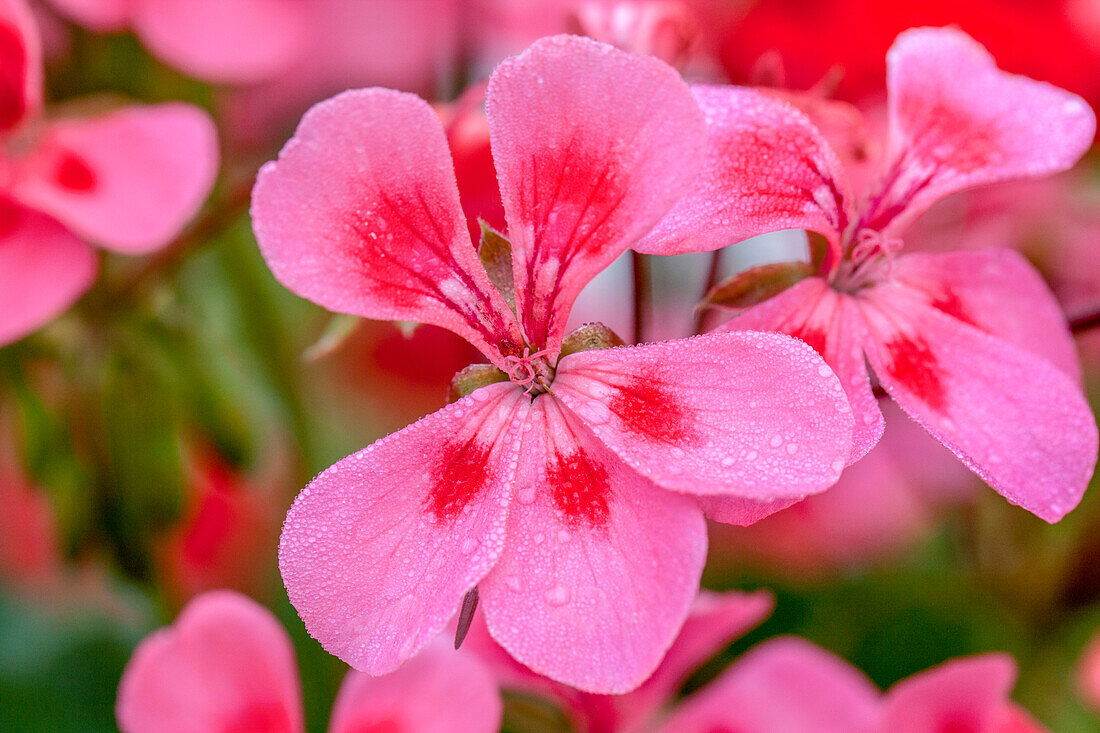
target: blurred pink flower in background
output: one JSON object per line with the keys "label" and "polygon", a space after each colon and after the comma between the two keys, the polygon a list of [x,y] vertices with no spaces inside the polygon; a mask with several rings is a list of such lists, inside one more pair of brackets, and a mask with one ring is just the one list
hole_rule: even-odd
{"label": "blurred pink flower in background", "polygon": [[0,198],[0,346],[22,337],[58,315],[91,286],[97,267],[95,252],[88,242],[125,254],[144,254],[168,243],[197,211],[212,186],[218,171],[217,139],[212,121],[202,110],[182,103],[127,107],[93,116],[42,118],[42,72],[38,38],[29,9],[21,0],[2,0],[0,11],[0,131],[6,139],[0,163],[3,173]]}
{"label": "blurred pink flower in background", "polygon": [[1100,715],[1100,633],[1093,636],[1085,648],[1078,664],[1076,680],[1076,688],[1079,695],[1084,701],[1096,714]]}
{"label": "blurred pink flower in background", "polygon": [[677,692],[693,672],[725,646],[761,622],[772,610],[774,599],[767,591],[716,593],[704,590],[697,597],[681,630],[653,675],[634,691],[621,695],[600,695],[577,690],[539,675],[515,661],[493,640],[483,622],[475,621],[465,645],[487,664],[503,688],[528,692],[545,697],[559,704],[579,733],[623,733],[649,730],[667,708],[673,704]]}
{"label": "blurred pink flower in background", "polygon": [[[116,714],[122,733],[299,733],[304,730],[298,674],[291,640],[275,617],[267,609],[232,591],[211,591],[192,600],[171,626],[154,632],[139,645],[125,670],[118,691]],[[347,673],[335,703],[328,728],[331,733],[416,731],[426,733],[494,733],[500,726],[503,706],[494,680],[477,658],[435,644],[391,676],[372,678],[353,671]]]}
{"label": "blurred pink flower in background", "polygon": [[[561,353],[569,309],[585,283],[639,239],[687,187],[702,151],[703,124],[688,88],[671,68],[655,59],[632,56],[587,39],[555,36],[500,66],[489,83],[488,119],[511,243],[511,284],[495,287],[470,243],[440,121],[421,99],[384,90],[350,91],[312,109],[276,162],[261,170],[253,201],[254,227],[265,259],[284,286],[336,311],[438,324],[463,335],[501,369],[493,383],[329,468],[304,490],[289,513],[280,548],[280,567],[292,601],[322,645],[364,671],[385,673],[410,658],[445,627],[468,592],[478,585],[490,631],[511,654],[539,672],[592,692],[626,691],[640,684],[655,667],[682,623],[697,589],[707,539],[696,495],[709,513],[727,521],[748,521],[834,483],[849,451],[850,414],[835,378],[813,352],[789,337],[762,334],[725,334],[637,347]],[[515,316],[501,294],[515,295]]]}
{"label": "blurred pink flower in background", "polygon": [[834,655],[799,638],[781,637],[762,642],[738,659],[715,680],[683,702],[657,730],[661,733],[902,733],[1041,733],[1045,730],[1009,698],[1017,671],[1011,657],[995,653],[952,660],[899,682],[883,695],[861,672]]}
{"label": "blurred pink flower in background", "polygon": [[804,114],[766,94],[738,87],[696,86],[696,96],[707,114],[711,135],[708,164],[693,193],[680,201],[638,250],[658,254],[714,249],[769,231],[798,228],[817,232],[829,240],[823,272],[742,313],[723,328],[786,332],[812,344],[839,375],[857,416],[853,462],[867,453],[883,433],[883,417],[871,388],[864,357],[889,395],[1006,499],[1053,523],[1077,505],[1093,472],[1097,455],[1097,424],[1080,388],[1080,366],[1064,315],[1039,275],[1013,250],[898,255],[906,226],[936,201],[962,189],[1001,181],[1042,176],[1069,168],[1089,149],[1095,129],[1095,116],[1082,99],[1047,84],[1003,73],[983,47],[955,29],[914,29],[900,35],[888,55],[890,133],[875,186],[856,192],[834,150]]}

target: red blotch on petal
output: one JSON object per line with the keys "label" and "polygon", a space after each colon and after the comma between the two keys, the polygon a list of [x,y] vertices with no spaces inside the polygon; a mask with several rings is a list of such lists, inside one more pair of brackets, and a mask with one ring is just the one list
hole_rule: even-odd
{"label": "red blotch on petal", "polygon": [[256,704],[246,709],[225,727],[222,733],[289,733],[295,729],[288,712],[282,705],[268,703],[266,704]]}
{"label": "red blotch on petal", "polygon": [[994,132],[987,124],[975,121],[966,111],[915,95],[904,97],[899,115],[902,119],[919,120],[924,124],[924,128],[909,130],[914,152],[920,159],[966,174],[990,165],[1001,148]]}
{"label": "red blotch on petal", "polygon": [[26,112],[25,83],[27,60],[26,51],[22,37],[16,28],[7,24],[0,24],[0,128],[7,129],[15,126],[22,118]]}
{"label": "red blotch on petal", "polygon": [[792,331],[789,335],[795,338],[802,340],[820,354],[824,354],[826,343],[826,335],[822,330],[810,328],[804,328],[804,329]]}
{"label": "red blotch on petal", "polygon": [[609,402],[609,409],[617,415],[627,428],[639,436],[655,441],[670,443],[683,441],[691,437],[688,409],[674,398],[647,379],[635,377],[629,384],[618,387]]}
{"label": "red blotch on petal", "polygon": [[391,719],[383,720],[356,721],[350,724],[340,726],[341,733],[406,733],[411,731],[401,724]]}
{"label": "red blotch on petal", "polygon": [[555,506],[572,523],[584,523],[591,527],[602,528],[607,526],[609,509],[608,502],[610,491],[607,472],[601,464],[592,461],[584,452],[577,450],[564,458],[559,452],[547,466],[547,476]]}
{"label": "red blotch on petal", "polygon": [[950,289],[944,288],[941,292],[934,296],[931,302],[932,306],[964,323],[981,328],[974,323],[958,295]]}
{"label": "red blotch on petal", "polygon": [[936,728],[936,733],[979,733],[984,728],[979,721],[970,716],[964,714],[960,714],[945,719],[940,722]]}
{"label": "red blotch on petal", "polygon": [[926,342],[918,338],[910,338],[900,335],[885,346],[890,358],[888,369],[892,377],[935,410],[942,411],[945,404],[946,391],[939,375],[939,364]]}
{"label": "red blotch on petal", "polygon": [[83,159],[70,153],[65,153],[60,156],[54,171],[54,179],[58,185],[75,192],[84,193],[92,191],[97,186],[97,178],[94,172]]}
{"label": "red blotch on petal", "polygon": [[478,444],[473,438],[464,442],[450,443],[444,447],[440,459],[431,471],[435,482],[426,501],[428,510],[439,520],[454,519],[471,502],[484,487],[488,479],[487,468],[490,452],[489,447]]}

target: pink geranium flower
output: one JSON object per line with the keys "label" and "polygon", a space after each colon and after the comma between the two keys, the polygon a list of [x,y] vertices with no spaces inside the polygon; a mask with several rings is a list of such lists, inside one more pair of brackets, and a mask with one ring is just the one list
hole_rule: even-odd
{"label": "pink geranium flower", "polygon": [[706,532],[697,496],[714,515],[742,523],[834,483],[850,451],[850,412],[836,378],[812,350],[785,335],[726,333],[653,345],[562,353],[566,319],[575,297],[595,274],[645,235],[683,192],[696,172],[706,136],[702,117],[681,77],[657,59],[636,57],[587,39],[555,36],[501,65],[488,85],[488,119],[514,262],[492,272],[514,298],[515,313],[492,282],[470,241],[442,128],[431,107],[416,97],[378,88],[347,92],[311,109],[277,160],[262,170],[253,196],[254,225],[262,252],[277,278],[295,292],[331,309],[368,317],[421,321],[445,327],[465,337],[500,369],[495,382],[330,467],[303,490],[289,513],[280,546],[280,567],[291,599],[311,632],[330,651],[361,670],[377,675],[397,668],[442,631],[470,590],[478,587],[490,633],[517,659],[540,673],[587,691],[620,692],[636,687],[653,671],[687,615],[704,563]]}
{"label": "pink geranium flower", "polygon": [[181,104],[128,107],[91,117],[42,119],[42,71],[39,41],[30,11],[22,0],[1,0],[0,5],[0,133],[4,143],[0,159],[0,346],[15,340],[48,322],[90,287],[98,265],[90,241],[115,251],[138,255],[166,244],[198,209],[212,186],[218,167],[217,136],[211,119],[197,107]]}
{"label": "pink geranium flower", "polygon": [[860,672],[832,654],[799,638],[774,638],[755,647],[731,665],[720,677],[678,707],[657,730],[661,733],[839,733],[940,733],[951,730],[972,733],[1043,733],[1044,729],[1009,698],[1016,672],[1012,658],[994,653],[952,660],[899,682],[883,694]]}
{"label": "pink geranium flower", "polygon": [[[197,597],[184,609],[171,627],[156,631],[138,646],[121,679],[116,707],[117,720],[123,733],[299,733],[304,730],[298,675],[290,638],[268,609],[232,591],[211,591]],[[328,729],[332,733],[415,731],[427,733],[492,733],[498,730],[503,712],[500,694],[488,670],[475,658],[434,644],[419,658],[394,674],[377,679],[352,671],[345,678],[336,700]]]}
{"label": "pink geranium flower", "polygon": [[857,198],[832,148],[801,112],[757,91],[730,87],[697,87],[694,93],[709,117],[711,140],[707,166],[694,193],[682,201],[639,249],[659,253],[712,249],[768,231],[799,228],[822,233],[830,244],[822,271],[738,317],[729,327],[774,330],[796,335],[813,345],[840,376],[857,417],[853,461],[865,454],[881,436],[883,421],[866,372],[865,357],[891,398],[1009,501],[1053,522],[1077,505],[1092,473],[1097,453],[1097,425],[1082,393],[1076,352],[1062,313],[1040,276],[1017,253],[1007,250],[897,256],[906,225],[938,199],[961,189],[1016,178],[1036,177],[1070,167],[1092,143],[1095,116],[1080,98],[1046,84],[1000,72],[987,52],[959,30],[917,29],[901,34],[888,56],[890,134],[878,181]]}

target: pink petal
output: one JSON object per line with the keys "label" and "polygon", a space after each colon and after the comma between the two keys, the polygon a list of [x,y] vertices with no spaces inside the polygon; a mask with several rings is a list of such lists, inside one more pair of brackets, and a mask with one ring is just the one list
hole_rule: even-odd
{"label": "pink petal", "polygon": [[901,681],[889,690],[883,700],[880,729],[894,733],[937,733],[948,730],[992,731],[994,723],[1007,703],[1016,675],[1015,663],[1010,657],[1000,654],[989,654],[980,656],[954,660]]}
{"label": "pink petal", "polygon": [[620,729],[628,729],[653,715],[661,706],[672,703],[678,690],[693,672],[733,640],[747,632],[770,614],[774,606],[774,598],[770,592],[762,591],[751,593],[732,592],[716,593],[703,590],[699,594],[683,627],[661,664],[650,678],[632,693],[614,699],[619,711]]}
{"label": "pink petal", "polygon": [[847,222],[852,196],[835,153],[807,117],[793,106],[756,90],[736,87],[695,85],[693,91],[708,120],[708,144],[704,171],[697,177],[692,192],[680,200],[638,249],[648,253],[665,254],[716,249],[764,233],[788,229],[806,229],[823,233],[835,248]]}
{"label": "pink petal", "polygon": [[659,730],[663,733],[774,733],[869,733],[873,730],[879,702],[879,691],[860,672],[832,654],[798,638],[776,638],[757,646],[735,662],[716,680],[681,705]]}
{"label": "pink petal", "polygon": [[706,551],[706,534],[702,514],[689,498],[666,492],[631,471],[553,396],[541,396],[534,401],[518,469],[515,501],[511,505],[505,550],[498,564],[480,586],[487,625],[493,637],[519,661],[539,673],[584,691],[619,694],[637,687],[653,672],[681,627],[697,590]]}
{"label": "pink petal", "polygon": [[518,351],[522,340],[516,321],[485,273],[467,233],[447,144],[440,122],[430,107],[418,97],[386,89],[351,90],[315,106],[304,116],[294,137],[284,146],[278,160],[262,167],[253,195],[253,224],[261,251],[278,280],[294,292],[331,310],[373,318],[426,322],[445,327],[465,337],[499,365],[505,354]]}
{"label": "pink petal", "polygon": [[707,518],[717,522],[744,527],[752,525],[767,517],[802,501],[804,497],[791,497],[765,501],[733,496],[708,496],[699,498],[699,503]]}
{"label": "pink petal", "polygon": [[833,290],[825,281],[819,278],[808,278],[767,301],[744,312],[720,330],[749,330],[776,331],[794,336],[813,346],[839,377],[855,416],[852,452],[848,463],[856,462],[875,446],[883,434],[884,422],[878,403],[871,389],[862,348],[867,328],[858,309],[850,298]]}
{"label": "pink petal", "polygon": [[38,28],[30,8],[23,0],[0,0],[0,104],[0,131],[12,130],[27,118],[36,114],[42,105],[42,54]]}
{"label": "pink petal", "polygon": [[894,161],[885,174],[881,196],[874,198],[863,225],[895,234],[938,199],[959,190],[1005,180],[1039,177],[1071,167],[1091,145],[1095,131],[1095,115],[1081,98],[1051,85],[1000,71],[990,53],[963,32],[952,28],[907,30],[898,37],[887,56],[890,122],[891,130],[887,160]]}
{"label": "pink petal", "polygon": [[422,733],[496,733],[499,729],[503,712],[503,703],[495,680],[483,664],[470,654],[448,648],[444,640],[438,640],[398,670],[382,677],[372,677],[352,670],[345,678],[336,699],[329,728],[330,733],[396,733],[403,731]]}
{"label": "pink petal", "polygon": [[860,298],[870,334],[866,344],[867,357],[884,387],[901,407],[1006,499],[1053,523],[1078,504],[1095,467],[1098,440],[1096,422],[1079,386],[1049,362],[948,316],[905,288],[889,284],[866,290]]}
{"label": "pink petal", "polygon": [[245,83],[261,81],[288,67],[294,62],[303,43],[309,8],[300,0],[223,0],[196,3],[192,0],[141,0],[131,5],[131,22],[137,34],[155,55],[197,77],[216,82]]}
{"label": "pink petal", "polygon": [[122,676],[115,713],[122,733],[195,733],[199,731],[264,731],[268,733],[294,733],[303,730],[298,676],[293,648],[284,629],[269,611],[242,595],[229,591],[214,591],[201,595],[186,606],[172,626],[156,631],[139,645]]}
{"label": "pink petal", "polygon": [[287,516],[279,549],[280,569],[291,600],[311,633],[329,652],[368,674],[384,674],[397,668],[436,636],[456,613],[464,596],[495,565],[504,545],[504,527],[519,439],[519,424],[528,410],[528,398],[511,384],[493,384],[334,464],[302,491]]}
{"label": "pink petal", "polygon": [[702,116],[685,83],[671,67],[653,58],[636,57],[591,40],[563,35],[537,41],[528,51],[503,63],[494,73],[488,89],[488,113],[492,146],[513,250],[517,305],[529,343],[538,348],[555,348],[561,343],[570,307],[585,284],[641,238],[687,189],[701,162],[705,134]]}
{"label": "pink petal", "polygon": [[94,251],[53,219],[7,201],[0,200],[0,346],[10,343],[34,331],[68,308],[93,284],[97,270],[97,261]]}
{"label": "pink petal", "polygon": [[19,162],[14,192],[16,197],[29,206],[49,213],[81,236],[115,250],[135,254],[151,251],[170,242],[196,213],[212,187],[218,171],[218,148],[214,123],[204,111],[190,105],[171,103],[144,107],[132,107],[91,118],[61,120],[51,123],[29,157]]}
{"label": "pink petal", "polygon": [[998,248],[942,254],[917,253],[898,257],[893,264],[892,274],[897,281],[919,290],[928,298],[929,303],[943,312],[1048,360],[1075,381],[1081,379],[1081,369],[1076,347],[1060,305],[1040,275],[1024,256],[1014,250]]}
{"label": "pink petal", "polygon": [[716,333],[685,340],[617,349],[580,352],[563,358],[553,385],[554,393],[586,422],[597,435],[630,466],[665,488],[701,495],[728,495],[765,500],[817,493],[836,482],[851,450],[852,414],[838,380],[821,358],[805,344],[778,334],[737,332]]}
{"label": "pink petal", "polygon": [[1017,705],[1009,703],[998,710],[996,720],[992,728],[993,733],[1051,733],[1048,729],[1033,718],[1028,712]]}
{"label": "pink petal", "polygon": [[49,5],[66,17],[97,33],[108,33],[125,29],[129,21],[132,2],[128,0],[47,0]]}

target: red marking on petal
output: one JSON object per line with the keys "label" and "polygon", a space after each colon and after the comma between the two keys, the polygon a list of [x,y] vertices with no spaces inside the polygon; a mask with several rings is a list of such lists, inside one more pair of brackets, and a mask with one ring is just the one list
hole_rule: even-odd
{"label": "red marking on petal", "polygon": [[962,713],[947,718],[940,722],[936,728],[936,733],[980,733],[984,726],[972,716]]}
{"label": "red marking on petal", "polygon": [[227,724],[221,733],[289,733],[294,730],[294,726],[285,707],[275,703],[258,703],[244,710],[238,717]]}
{"label": "red marking on petal", "polygon": [[489,457],[489,447],[478,444],[473,438],[464,442],[447,444],[442,451],[442,456],[432,471],[435,483],[426,501],[428,510],[439,520],[454,519],[477,495],[484,487],[488,479],[487,468]]}
{"label": "red marking on petal", "polygon": [[25,214],[25,210],[19,205],[7,198],[0,197],[0,237],[5,236],[17,228],[21,223]]}
{"label": "red marking on petal", "polygon": [[16,125],[22,118],[26,111],[25,82],[27,59],[23,40],[18,30],[10,25],[0,23],[0,128],[8,129]]}
{"label": "red marking on petal", "polygon": [[606,527],[609,513],[608,502],[610,491],[607,472],[601,464],[594,462],[582,451],[578,450],[565,457],[556,452],[554,460],[547,464],[547,478],[551,488],[554,504],[571,523],[583,522],[589,526],[600,528]]}
{"label": "red marking on petal", "polygon": [[939,364],[926,342],[918,338],[910,338],[900,335],[885,346],[890,358],[888,369],[895,379],[936,411],[941,411],[945,405],[946,392],[938,372]]}
{"label": "red marking on petal", "polygon": [[967,324],[980,328],[972,319],[958,295],[950,289],[944,288],[941,292],[934,296],[931,302],[932,306],[953,317]]}
{"label": "red marking on petal", "polygon": [[609,402],[609,407],[632,432],[652,440],[671,443],[685,440],[691,437],[688,409],[673,397],[645,378],[635,377],[629,384],[617,387]]}
{"label": "red marking on petal", "polygon": [[1000,148],[994,132],[988,125],[977,122],[964,111],[917,95],[912,95],[904,98],[900,112],[901,119],[922,120],[924,128],[910,131],[915,153],[919,158],[930,161],[937,165],[953,169],[961,173],[969,173],[989,165],[998,153]]}
{"label": "red marking on petal", "polygon": [[54,172],[54,179],[58,185],[75,192],[84,193],[92,191],[96,186],[98,181],[94,172],[83,159],[71,153],[63,153],[58,160]]}
{"label": "red marking on petal", "polygon": [[804,329],[794,330],[788,334],[803,341],[820,354],[824,354],[826,343],[826,336],[823,330],[812,328],[802,328]]}

